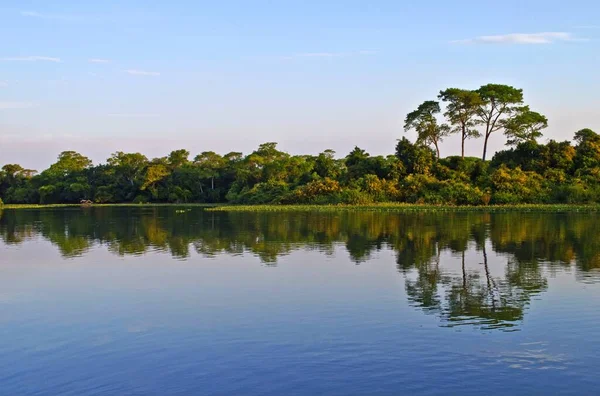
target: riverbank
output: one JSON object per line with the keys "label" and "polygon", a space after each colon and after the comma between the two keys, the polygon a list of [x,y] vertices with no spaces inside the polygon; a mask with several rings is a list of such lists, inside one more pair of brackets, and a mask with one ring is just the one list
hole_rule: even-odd
{"label": "riverbank", "polygon": [[213,208],[217,205],[213,204],[191,203],[178,204],[166,203],[151,203],[145,204],[123,203],[117,203],[113,204],[93,204],[89,205],[75,204],[37,204],[39,205],[31,204],[5,204],[4,206],[0,206],[0,209],[41,209],[64,208],[82,208],[105,207],[178,207],[192,207]]}
{"label": "riverbank", "polygon": [[164,203],[135,204],[131,203],[120,203],[118,204],[95,204],[91,205],[69,204],[50,204],[46,205],[16,204],[6,204],[0,208],[10,210],[33,209],[78,208],[111,207],[134,207],[139,208],[168,207],[179,208],[184,207],[195,208],[203,208],[207,211],[216,212],[326,212],[349,211],[410,212],[455,212],[459,211],[484,212],[505,212],[510,211],[533,212],[600,212],[600,204],[581,205],[569,204],[520,204],[514,205],[462,206],[389,203],[362,205],[243,205],[186,203],[182,204]]}
{"label": "riverbank", "polygon": [[596,212],[600,211],[600,205],[596,204],[586,205],[552,204],[543,204],[495,205],[479,206],[425,205],[394,203],[384,203],[380,204],[360,205],[225,205],[208,208],[207,211],[222,212],[295,212],[303,211],[309,212],[364,211],[397,212],[449,212],[466,211],[489,212],[506,212],[510,211],[533,212]]}

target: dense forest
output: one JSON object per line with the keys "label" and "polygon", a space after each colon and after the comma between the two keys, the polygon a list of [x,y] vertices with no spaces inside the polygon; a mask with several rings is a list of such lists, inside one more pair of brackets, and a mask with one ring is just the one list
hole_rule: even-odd
{"label": "dense forest", "polygon": [[[507,85],[489,84],[474,90],[451,88],[441,91],[437,100],[427,100],[406,116],[404,129],[417,132],[415,143],[404,137],[397,141],[394,155],[372,156],[358,146],[342,159],[329,149],[317,155],[292,155],[278,150],[275,142],[264,143],[247,156],[235,151],[224,155],[209,151],[193,156],[185,149],[172,151],[165,157],[150,159],[140,153],[115,152],[104,164],[93,165],[90,159],[74,151],[62,152],[55,163],[40,173],[15,164],[5,164],[0,173],[0,203],[78,203],[82,200],[104,203],[135,202],[282,204],[300,203],[321,204],[391,202],[466,205],[533,203],[600,203],[600,135],[589,129],[583,129],[574,133],[573,141],[540,141],[548,122],[545,116],[530,109],[524,102],[522,90]],[[439,146],[444,138],[455,133],[461,138],[461,156],[441,157]],[[487,160],[488,142],[491,134],[505,134],[507,148]],[[464,157],[465,142],[479,138],[482,144],[482,158]]]}

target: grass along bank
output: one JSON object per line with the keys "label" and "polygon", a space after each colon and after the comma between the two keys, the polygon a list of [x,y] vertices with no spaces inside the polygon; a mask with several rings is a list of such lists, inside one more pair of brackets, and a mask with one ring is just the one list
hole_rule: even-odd
{"label": "grass along bank", "polygon": [[404,212],[506,212],[510,211],[533,212],[600,212],[600,204],[577,205],[573,204],[528,204],[506,205],[471,206],[413,204],[399,203],[386,203],[359,205],[262,205],[209,204],[189,203],[185,204],[163,203],[136,204],[130,203],[120,203],[118,204],[94,204],[90,205],[70,204],[6,204],[0,208],[10,210],[33,209],[87,208],[94,207],[130,207],[143,208],[162,207],[185,208],[203,208],[207,211],[220,212],[320,212],[355,211]]}
{"label": "grass along bank", "polygon": [[381,204],[357,205],[228,205],[211,207],[206,209],[207,211],[232,212],[319,212],[354,211],[406,212],[456,212],[460,211],[464,212],[468,211],[489,212],[506,212],[510,211],[533,212],[596,212],[600,211],[600,205],[596,204],[586,205],[558,204],[530,204],[508,205],[470,206],[430,205],[425,205],[394,203],[385,203]]}
{"label": "grass along bank", "polygon": [[210,208],[215,207],[215,204],[187,203],[182,204],[162,203],[149,203],[145,204],[123,203],[119,203],[117,204],[93,204],[89,205],[75,204],[6,204],[2,206],[0,204],[0,209],[37,209],[60,208],[75,208],[79,207],[83,208],[98,207],[136,207],[140,208],[149,207],[193,207]]}

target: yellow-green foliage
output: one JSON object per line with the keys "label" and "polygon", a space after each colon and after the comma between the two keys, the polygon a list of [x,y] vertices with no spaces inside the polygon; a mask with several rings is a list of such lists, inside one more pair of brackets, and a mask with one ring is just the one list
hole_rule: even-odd
{"label": "yellow-green foliage", "polygon": [[534,172],[525,172],[519,167],[511,169],[503,165],[492,173],[490,179],[495,190],[493,201],[500,204],[506,204],[523,202],[530,203],[543,203],[546,196],[543,176]]}

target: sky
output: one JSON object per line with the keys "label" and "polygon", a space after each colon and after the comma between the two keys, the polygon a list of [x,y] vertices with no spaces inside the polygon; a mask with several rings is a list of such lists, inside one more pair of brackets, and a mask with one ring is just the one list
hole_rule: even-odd
{"label": "sky", "polygon": [[[586,126],[600,132],[600,95],[600,20],[600,1],[586,0],[426,1],[375,0],[371,1],[283,1],[106,0],[102,2],[2,0],[0,10],[0,164],[13,163],[40,170],[51,164],[62,150],[77,150],[99,164],[116,151],[141,152],[151,158],[165,155],[173,149],[186,148],[194,155],[204,151],[249,153],[263,142],[279,142],[279,148],[293,154],[315,154],[331,148],[342,158],[356,145],[375,155],[393,153],[396,140],[404,136],[414,139],[414,134],[403,130],[403,118],[423,101],[435,99],[440,90],[449,87],[473,89],[487,83],[509,84],[524,89],[526,103],[549,118],[545,139],[570,140],[574,132]],[[442,156],[460,154],[460,140],[456,135],[441,144]],[[481,156],[482,139],[467,142],[466,155]],[[491,138],[491,151],[505,148],[502,134]]]}

